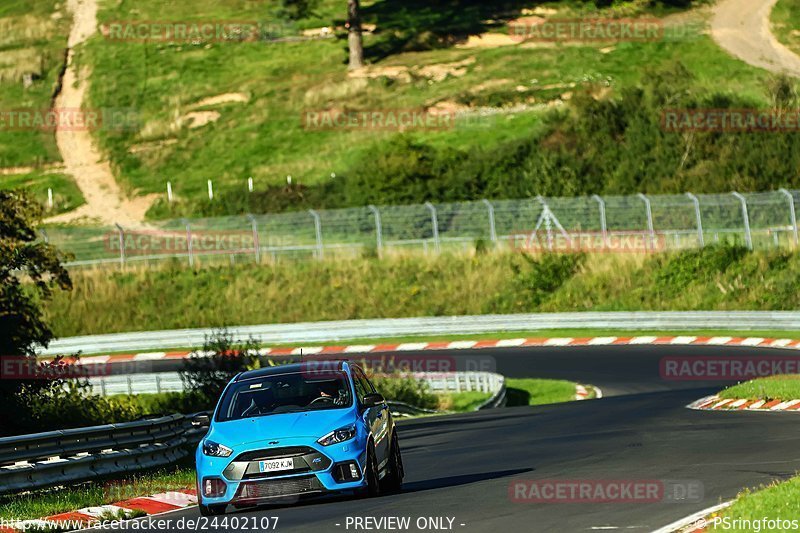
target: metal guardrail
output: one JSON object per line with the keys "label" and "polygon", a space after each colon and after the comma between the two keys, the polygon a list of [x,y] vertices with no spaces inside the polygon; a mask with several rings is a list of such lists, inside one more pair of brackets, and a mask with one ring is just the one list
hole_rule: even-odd
{"label": "metal guardrail", "polygon": [[[354,320],[288,324],[270,324],[227,328],[235,338],[252,338],[264,344],[297,343],[315,343],[360,338],[389,338],[397,336],[479,334],[506,331],[531,331],[553,329],[669,330],[708,330],[719,329],[793,331],[800,330],[800,311],[682,311],[678,312],[610,312],[542,313],[525,314]],[[207,337],[215,333],[213,328],[122,333],[64,338],[53,341],[48,348],[38,351],[43,355],[72,354],[80,351],[89,354],[201,347]]]}
{"label": "metal guardrail", "polygon": [[[88,382],[94,393],[103,396],[122,394],[129,395],[168,392],[182,392],[187,389],[178,372],[162,372],[121,375],[101,376],[88,378]],[[494,393],[501,387],[503,378],[497,374],[486,372],[451,372],[447,373],[415,373],[414,377],[427,383],[432,392],[468,392],[472,391]]]}
{"label": "metal guardrail", "polygon": [[0,438],[0,494],[71,483],[106,475],[142,470],[175,462],[190,453],[189,445],[198,443],[208,429],[191,422],[195,415],[176,415],[125,423],[55,431],[20,436]]}

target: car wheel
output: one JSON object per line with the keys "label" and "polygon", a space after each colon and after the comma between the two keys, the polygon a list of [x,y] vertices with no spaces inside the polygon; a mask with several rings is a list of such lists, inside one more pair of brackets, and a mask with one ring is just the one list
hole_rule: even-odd
{"label": "car wheel", "polygon": [[224,514],[226,509],[226,505],[204,505],[200,504],[199,506],[200,514],[203,516],[216,516]]}
{"label": "car wheel", "polygon": [[365,474],[366,486],[360,492],[361,497],[374,497],[380,494],[380,487],[378,467],[376,455],[374,449],[374,445],[370,442],[367,452],[367,459],[365,467]]}
{"label": "car wheel", "polygon": [[382,481],[382,489],[391,492],[400,492],[404,476],[404,470],[401,453],[396,433],[392,436],[390,456],[387,474]]}

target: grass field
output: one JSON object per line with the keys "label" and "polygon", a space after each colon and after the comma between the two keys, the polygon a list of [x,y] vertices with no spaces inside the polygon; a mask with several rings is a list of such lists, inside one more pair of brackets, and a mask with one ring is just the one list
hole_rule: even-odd
{"label": "grass field", "polygon": [[[168,179],[181,199],[196,199],[205,195],[206,179],[213,179],[219,193],[246,190],[246,179],[252,175],[258,187],[285,183],[286,175],[293,175],[294,183],[317,184],[346,173],[378,148],[397,142],[397,134],[389,131],[309,131],[300,124],[304,111],[348,108],[358,110],[452,107],[473,112],[489,107],[497,111],[489,116],[465,121],[450,131],[417,131],[408,136],[432,145],[468,149],[493,146],[503,141],[536,135],[541,122],[541,109],[568,97],[581,87],[600,83],[615,92],[638,82],[644,71],[631,65],[659,66],[680,59],[698,79],[698,86],[763,101],[763,73],[725,55],[702,30],[705,12],[693,12],[676,23],[689,26],[688,35],[643,43],[585,43],[581,46],[543,46],[517,45],[482,47],[447,46],[430,49],[412,43],[396,44],[390,36],[407,35],[412,24],[418,39],[449,23],[454,33],[508,32],[503,22],[520,14],[521,1],[504,16],[480,10],[437,14],[409,6],[404,21],[392,15],[396,2],[387,0],[365,4],[365,21],[383,25],[389,30],[365,37],[368,56],[374,64],[367,78],[347,76],[344,41],[336,39],[275,43],[211,43],[207,44],[111,42],[98,35],[83,49],[84,60],[95,68],[90,101],[93,107],[134,107],[140,110],[143,128],[134,132],[99,132],[124,183],[147,192],[163,192]],[[194,20],[262,17],[270,2],[193,2],[191,9],[149,0],[137,3],[134,18],[128,2],[104,4],[100,20]],[[651,12],[644,2],[627,3],[610,11],[594,11],[587,3],[554,2],[547,5],[561,10],[558,16],[668,14],[661,7]],[[298,26],[307,27],[342,16],[335,1],[325,0],[313,20],[301,20]],[[191,112],[218,112],[218,119],[201,127],[192,127]],[[151,214],[162,216],[185,214],[178,206],[171,211],[160,203]],[[203,99],[235,93],[238,100],[202,105]],[[495,27],[486,24],[486,18],[497,20]]]}
{"label": "grass field", "polygon": [[60,173],[51,173],[36,172],[27,174],[0,176],[0,188],[9,189],[25,189],[36,199],[47,207],[48,188],[53,190],[53,211],[48,210],[47,214],[57,214],[75,209],[84,203],[82,194],[71,177]]}
{"label": "grass field", "polygon": [[58,293],[46,310],[57,336],[129,331],[365,318],[464,315],[519,312],[653,310],[791,310],[800,307],[796,281],[800,273],[800,255],[788,251],[752,252],[736,249],[710,247],[702,250],[652,256],[550,256],[533,259],[520,254],[451,255],[289,263],[209,268],[193,270],[182,267],[136,271],[76,271],[72,293]]}
{"label": "grass field", "polygon": [[772,30],[778,40],[787,46],[794,52],[800,54],[800,1],[796,0],[779,0],[773,9],[771,17],[772,26]]}
{"label": "grass field", "polygon": [[[756,491],[747,490],[740,494],[734,504],[708,521],[707,531],[722,531],[741,532],[764,531],[790,531],[797,530],[800,519],[800,476],[784,482],[778,482]],[[778,527],[772,527],[763,523],[763,519],[789,521]],[[795,525],[791,525],[791,521],[795,521]]]}
{"label": "grass field", "polygon": [[[71,22],[63,3],[56,0],[4,0],[0,6],[0,111],[28,108],[45,111],[50,108],[52,99],[64,61],[64,50]],[[53,131],[16,131],[2,127],[0,131],[0,167],[10,167],[43,164],[60,161]],[[33,76],[33,82],[27,89],[22,83],[25,74]],[[0,175],[0,188],[10,178]]]}
{"label": "grass field", "polygon": [[785,401],[797,399],[800,399],[800,375],[779,375],[753,380],[730,387],[724,390],[720,394],[720,398],[759,400],[757,399],[772,400],[781,400]]}

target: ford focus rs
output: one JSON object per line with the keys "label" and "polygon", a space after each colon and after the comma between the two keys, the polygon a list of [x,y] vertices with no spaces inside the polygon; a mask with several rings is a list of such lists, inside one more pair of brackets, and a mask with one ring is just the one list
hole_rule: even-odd
{"label": "ford focus rs", "polygon": [[346,492],[372,496],[382,492],[398,491],[401,487],[404,473],[395,425],[384,398],[376,389],[359,366],[344,361],[325,362],[319,367],[304,363],[255,370],[239,374],[227,385],[217,405],[207,434],[197,447],[196,460],[199,505],[202,515],[224,514],[230,504],[238,508],[276,501],[292,501],[301,497]]}

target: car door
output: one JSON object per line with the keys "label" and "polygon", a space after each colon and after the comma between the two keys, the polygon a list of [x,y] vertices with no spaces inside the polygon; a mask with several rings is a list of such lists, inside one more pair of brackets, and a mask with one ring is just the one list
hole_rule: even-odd
{"label": "car door", "polygon": [[353,370],[354,384],[363,419],[373,437],[375,444],[375,452],[379,467],[386,457],[384,439],[381,439],[381,433],[383,422],[385,415],[382,413],[381,406],[367,407],[363,406],[363,399],[366,395],[371,394],[373,390],[362,369],[354,365]]}
{"label": "car door", "polygon": [[[378,422],[378,427],[376,435],[376,442],[379,437],[380,441],[376,446],[378,455],[379,465],[389,458],[390,438],[389,439],[392,421],[390,411],[387,404],[384,402],[373,409],[379,410],[376,416]],[[364,376],[368,388],[371,393],[380,393],[369,379]]]}

